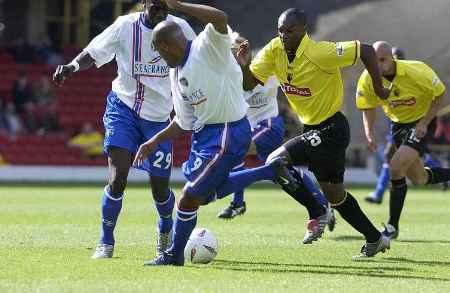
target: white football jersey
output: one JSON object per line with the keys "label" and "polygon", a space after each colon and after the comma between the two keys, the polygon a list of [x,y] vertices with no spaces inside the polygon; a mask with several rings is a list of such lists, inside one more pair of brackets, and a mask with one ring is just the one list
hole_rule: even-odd
{"label": "white football jersey", "polygon": [[212,24],[208,24],[202,32],[192,42],[187,50],[184,64],[170,70],[170,75],[176,115],[175,119],[181,128],[188,130],[198,130],[207,124],[231,122],[242,119],[247,113],[248,105],[244,99],[242,87],[243,81],[242,71],[231,52],[231,40],[229,34],[222,34],[216,31]]}
{"label": "white football jersey", "polygon": [[[97,68],[109,62],[115,57],[117,65],[117,76],[112,83],[112,89],[122,101],[142,118],[147,120],[161,122],[168,120],[173,107],[170,89],[169,67],[152,45],[152,29],[145,25],[143,12],[138,12],[118,17],[116,21],[92,40],[84,50],[94,59]],[[176,22],[182,29],[187,38],[192,40],[196,36],[193,30],[185,20],[168,14],[167,19]]]}
{"label": "white football jersey", "polygon": [[278,88],[279,85],[277,79],[273,76],[268,79],[264,86],[259,84],[252,90],[244,92],[245,98],[249,106],[247,117],[251,125],[252,129],[260,122],[267,119],[278,116],[279,113],[277,100]]}

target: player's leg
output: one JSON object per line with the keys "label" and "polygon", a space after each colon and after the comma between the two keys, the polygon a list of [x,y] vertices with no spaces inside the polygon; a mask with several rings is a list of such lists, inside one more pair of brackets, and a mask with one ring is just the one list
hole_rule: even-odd
{"label": "player's leg", "polygon": [[138,145],[138,132],[136,126],[136,121],[133,117],[132,111],[116,96],[114,92],[110,92],[107,98],[107,103],[105,113],[103,119],[105,131],[104,149],[108,156],[109,173],[108,184],[104,190],[101,206],[102,214],[101,237],[95,252],[92,258],[108,258],[112,257],[115,240],[114,237],[114,231],[121,208],[124,192],[127,182],[128,173],[132,162],[132,155]]}
{"label": "player's leg", "polygon": [[[172,163],[172,141],[166,141],[162,143],[150,154],[148,159],[138,168],[149,172],[149,181],[156,210],[158,214],[157,235],[157,240],[156,251],[158,255],[170,247],[172,239],[172,230],[173,222],[172,215],[175,203],[175,194],[170,190],[169,185]],[[169,121],[163,122],[157,122],[140,119],[139,121],[140,131],[142,135],[142,142],[149,139],[168,126]]]}
{"label": "player's leg", "polygon": [[[390,163],[391,177],[390,204],[389,202],[389,219],[384,231],[383,234],[393,239],[397,238],[400,218],[407,192],[407,188],[406,177],[410,168],[412,167],[410,174],[416,181],[421,180],[417,175],[414,165],[417,164],[422,164],[420,157],[419,151],[407,145],[401,145],[395,153]],[[421,176],[424,184],[426,182],[424,178],[426,173],[422,165],[423,175]],[[418,165],[419,169],[420,165]]]}
{"label": "player's leg", "polygon": [[192,148],[188,161],[183,164],[183,171],[188,181],[184,188],[177,207],[177,214],[173,229],[173,242],[171,247],[159,257],[152,261],[144,264],[149,265],[184,265],[184,249],[189,237],[197,222],[197,211],[200,205],[203,205],[215,200],[217,187],[227,180],[229,173],[237,163],[243,160],[250,143],[250,127],[246,118],[235,122],[222,125],[206,126],[199,132],[193,134],[192,140],[197,142]]}
{"label": "player's leg", "polygon": [[396,148],[393,142],[389,141],[386,146],[384,153],[384,162],[382,168],[378,177],[377,184],[374,192],[369,196],[364,199],[370,203],[374,203],[381,204],[382,200],[383,200],[384,194],[389,184],[390,180],[389,162],[395,152]]}
{"label": "player's leg", "polygon": [[[217,217],[223,219],[232,219],[237,216],[239,215],[243,215],[246,211],[246,203],[244,200],[244,189],[240,189],[233,192],[232,199],[229,205],[222,210],[218,213]],[[233,172],[237,172],[245,170],[245,162],[242,162],[231,171]]]}

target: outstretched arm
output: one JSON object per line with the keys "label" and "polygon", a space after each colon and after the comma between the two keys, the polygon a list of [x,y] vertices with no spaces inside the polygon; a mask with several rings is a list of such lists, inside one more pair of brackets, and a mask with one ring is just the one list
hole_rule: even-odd
{"label": "outstretched arm", "polygon": [[228,33],[227,27],[228,21],[228,17],[226,13],[218,9],[205,5],[187,3],[175,0],[165,0],[169,8],[177,11],[194,17],[206,24],[211,23],[218,32],[224,34]]}
{"label": "outstretched arm", "polygon": [[95,60],[90,56],[88,52],[84,51],[75,57],[71,63],[64,65],[59,65],[53,75],[53,80],[58,86],[62,86],[62,85],[66,79],[70,78],[73,73],[77,71],[85,70],[89,68],[94,64]]}
{"label": "outstretched arm", "polygon": [[382,99],[384,100],[388,98],[390,93],[390,89],[387,89],[383,87],[381,75],[378,65],[374,48],[370,45],[361,43],[360,48],[361,51],[360,56],[361,61],[362,61],[371,77],[375,93]]}

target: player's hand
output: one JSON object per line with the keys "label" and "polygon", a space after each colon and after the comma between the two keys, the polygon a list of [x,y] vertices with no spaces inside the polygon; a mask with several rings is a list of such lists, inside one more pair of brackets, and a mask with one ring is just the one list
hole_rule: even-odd
{"label": "player's hand", "polygon": [[420,139],[421,139],[426,135],[427,131],[427,124],[423,122],[419,121],[416,125],[415,130],[415,136]]}
{"label": "player's hand", "polygon": [[61,86],[63,85],[64,81],[70,77],[72,75],[75,68],[71,65],[59,65],[53,75],[53,81],[54,81],[56,85]]}
{"label": "player's hand", "polygon": [[180,1],[176,0],[175,0],[164,0],[166,3],[169,9],[177,9],[178,5],[179,7]]}
{"label": "player's hand", "polygon": [[236,55],[236,59],[239,65],[243,67],[249,65],[251,61],[252,56],[251,55],[251,50],[250,45],[248,41],[244,41],[246,42],[241,43],[237,51]]}
{"label": "player's hand", "polygon": [[377,150],[377,144],[373,136],[372,135],[368,135],[366,136],[367,140],[367,147],[371,153],[375,153]]}
{"label": "player's hand", "polygon": [[145,161],[152,152],[157,148],[158,144],[157,140],[153,138],[152,138],[140,146],[137,153],[136,152],[135,158],[133,164],[133,166],[142,166],[144,161]]}

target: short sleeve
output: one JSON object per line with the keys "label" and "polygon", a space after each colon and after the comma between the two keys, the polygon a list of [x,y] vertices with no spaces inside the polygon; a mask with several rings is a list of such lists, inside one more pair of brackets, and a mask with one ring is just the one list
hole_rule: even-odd
{"label": "short sleeve", "polygon": [[250,70],[255,78],[259,81],[265,84],[269,78],[275,74],[275,69],[274,58],[272,42],[268,43],[256,56],[252,61],[250,66]]}
{"label": "short sleeve", "polygon": [[317,43],[318,45],[316,58],[321,67],[328,68],[337,68],[350,66],[356,63],[360,56],[360,42],[355,40],[356,41],[334,42],[321,42]]}
{"label": "short sleeve", "polygon": [[223,34],[217,31],[210,22],[194,41],[196,43],[195,45],[205,58],[208,58],[210,64],[224,63],[228,62],[231,55],[231,39],[229,34]]}
{"label": "short sleeve", "polygon": [[356,104],[357,108],[361,110],[368,109],[376,108],[380,105],[380,101],[372,89],[371,79],[367,71],[364,71],[360,77],[358,81],[356,95]]}
{"label": "short sleeve", "polygon": [[108,27],[101,33],[94,38],[87,46],[84,51],[89,53],[89,54],[95,61],[96,66],[99,67],[111,61],[114,57],[117,51],[120,44],[120,39],[119,37],[121,26],[123,22],[120,16],[113,24]]}
{"label": "short sleeve", "polygon": [[444,84],[437,74],[436,74],[432,68],[425,64],[423,64],[424,66],[423,72],[425,76],[425,86],[432,92],[433,96],[433,98],[439,96],[440,96],[445,92],[446,88]]}

